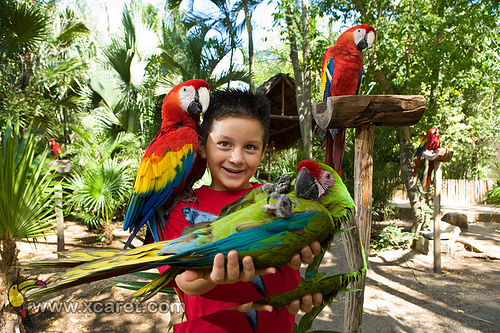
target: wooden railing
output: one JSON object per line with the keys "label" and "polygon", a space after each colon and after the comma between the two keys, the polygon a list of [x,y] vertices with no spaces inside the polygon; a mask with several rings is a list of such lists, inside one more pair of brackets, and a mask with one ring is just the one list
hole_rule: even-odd
{"label": "wooden railing", "polygon": [[[481,204],[485,203],[485,193],[496,186],[497,182],[496,180],[474,180],[452,179],[443,179],[442,183],[441,202],[451,204],[451,203],[472,204]],[[396,201],[408,201],[407,192],[403,185],[395,190],[393,199]]]}

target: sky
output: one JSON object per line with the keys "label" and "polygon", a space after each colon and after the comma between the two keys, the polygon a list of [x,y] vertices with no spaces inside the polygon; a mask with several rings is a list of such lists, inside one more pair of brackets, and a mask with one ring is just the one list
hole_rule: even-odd
{"label": "sky", "polygon": [[[113,32],[120,28],[121,22],[123,7],[130,4],[131,0],[59,0],[57,3],[59,8],[64,8],[69,5],[74,5],[80,3],[86,3],[95,19],[98,27],[102,28],[103,31],[107,30],[109,20],[110,31]],[[254,30],[254,43],[259,45],[262,48],[266,48],[279,40],[279,34],[276,29],[272,29],[273,23],[273,19],[272,14],[276,5],[264,3],[259,5],[253,15],[252,21]],[[209,0],[195,0],[194,4],[194,8],[202,11],[206,8],[208,2],[211,5]],[[165,0],[142,0],[143,3],[150,3],[156,7],[162,9],[165,4]],[[242,34],[243,43],[246,45],[246,34]],[[267,36],[267,42],[265,39]]]}

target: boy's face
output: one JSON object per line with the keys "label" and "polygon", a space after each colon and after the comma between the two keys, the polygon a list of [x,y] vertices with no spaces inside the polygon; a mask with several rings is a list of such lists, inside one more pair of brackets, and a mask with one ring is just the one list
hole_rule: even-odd
{"label": "boy's face", "polygon": [[221,120],[215,121],[212,126],[212,130],[208,135],[206,144],[200,146],[200,154],[206,160],[211,172],[212,182],[210,188],[214,190],[225,191],[245,189],[251,186],[249,181],[256,171],[264,153],[264,141],[263,143],[264,130],[261,124],[257,120],[238,117],[228,117]]}

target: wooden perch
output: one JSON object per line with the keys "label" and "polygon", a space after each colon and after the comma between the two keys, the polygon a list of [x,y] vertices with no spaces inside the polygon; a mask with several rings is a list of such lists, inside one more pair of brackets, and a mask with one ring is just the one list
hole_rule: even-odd
{"label": "wooden perch", "polygon": [[426,101],[424,97],[419,95],[355,95],[351,96],[339,96],[329,97],[326,102],[313,103],[313,114],[317,123],[322,129],[331,128],[355,128],[363,125],[367,125],[371,124],[379,126],[410,126],[416,124],[422,116],[426,107]]}
{"label": "wooden perch", "polygon": [[[369,250],[372,210],[373,151],[375,126],[409,126],[417,123],[425,111],[426,103],[424,96],[408,95],[354,95],[329,97],[326,102],[314,103],[313,108],[313,114],[317,123],[322,129],[333,128],[355,128],[354,189],[354,201],[356,206],[351,221],[357,227],[346,232],[344,245],[346,249],[347,260],[351,271],[358,269],[362,263],[363,250],[359,242],[360,238],[364,247],[364,254],[367,260]],[[344,315],[344,332],[360,332],[362,318],[365,281],[364,275],[356,282],[351,283],[350,287],[357,290],[346,294],[346,303]]]}
{"label": "wooden perch", "polygon": [[432,150],[427,150],[422,153],[422,156],[427,160],[437,162],[449,162],[453,156],[455,151],[451,150],[445,149],[442,148],[437,150],[431,151]]}

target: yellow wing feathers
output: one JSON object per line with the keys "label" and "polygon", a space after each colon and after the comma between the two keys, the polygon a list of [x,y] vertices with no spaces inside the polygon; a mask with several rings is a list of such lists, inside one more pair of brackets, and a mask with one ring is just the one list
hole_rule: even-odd
{"label": "yellow wing feathers", "polygon": [[187,144],[176,151],[168,150],[164,155],[158,155],[153,152],[152,154],[141,161],[137,175],[136,183],[134,187],[134,193],[146,193],[152,191],[159,191],[167,186],[175,177],[178,172],[182,170],[184,161],[186,157],[194,153],[193,148],[193,144]]}

